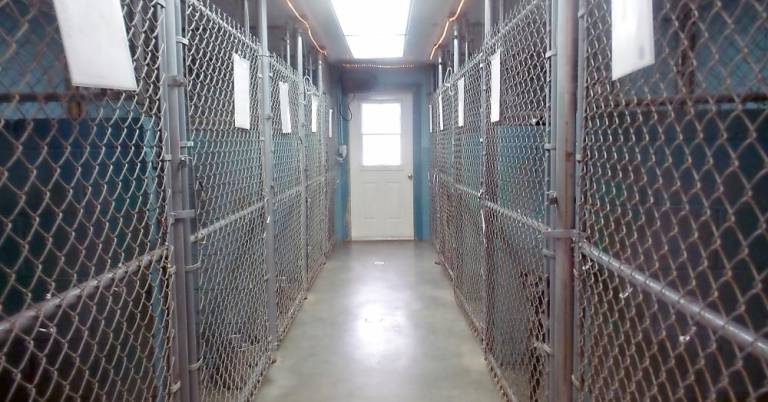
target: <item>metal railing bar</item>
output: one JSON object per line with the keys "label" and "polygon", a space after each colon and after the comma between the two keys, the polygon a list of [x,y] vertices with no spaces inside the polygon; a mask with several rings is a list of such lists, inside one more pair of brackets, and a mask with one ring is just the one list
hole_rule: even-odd
{"label": "metal railing bar", "polygon": [[768,340],[747,327],[734,322],[727,317],[707,307],[698,300],[685,295],[629,265],[618,260],[586,241],[581,241],[578,246],[582,254],[615,273],[636,286],[657,297],[679,311],[687,315],[696,321],[740,346],[768,362]]}
{"label": "metal railing bar", "polygon": [[36,304],[0,322],[0,343],[8,340],[14,331],[23,331],[32,329],[45,318],[57,315],[60,311],[71,306],[101,290],[108,288],[117,282],[165,256],[169,250],[168,246],[164,246],[138,258],[117,267],[99,276],[70,289],[63,293],[51,296],[51,298]]}
{"label": "metal railing bar", "polygon": [[264,202],[260,202],[249,207],[243,210],[228,216],[207,227],[196,232],[191,238],[191,242],[198,242],[226,226],[256,211],[264,206]]}

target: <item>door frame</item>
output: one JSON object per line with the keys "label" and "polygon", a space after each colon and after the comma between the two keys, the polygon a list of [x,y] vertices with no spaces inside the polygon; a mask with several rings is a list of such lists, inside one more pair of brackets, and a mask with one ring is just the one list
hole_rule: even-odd
{"label": "door frame", "polygon": [[[412,90],[401,89],[403,90],[378,90],[369,92],[352,94],[352,99],[350,103],[350,108],[353,116],[349,124],[349,188],[349,237],[351,241],[405,240],[415,240],[415,208],[415,179],[414,166],[415,162],[414,151],[414,138],[416,134],[414,127],[414,115],[415,109],[414,100],[415,96]],[[407,182],[410,189],[410,196],[408,202],[410,214],[410,222],[408,234],[404,236],[356,236],[354,228],[355,194],[355,169],[362,167],[362,155],[358,155],[360,163],[357,167],[353,161],[356,148],[362,149],[362,145],[357,143],[362,140],[362,124],[361,107],[363,103],[387,102],[388,101],[403,102],[401,121],[401,140],[409,132],[408,146],[405,146],[405,142],[400,143],[403,151],[401,155],[401,162],[408,162],[406,169],[412,177]],[[399,170],[401,167],[377,166],[362,169],[368,171],[388,171]]]}

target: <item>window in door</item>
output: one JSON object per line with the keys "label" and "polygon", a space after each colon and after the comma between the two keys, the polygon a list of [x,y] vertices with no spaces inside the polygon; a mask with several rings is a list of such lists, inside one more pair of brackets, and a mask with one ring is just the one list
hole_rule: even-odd
{"label": "window in door", "polygon": [[361,104],[362,130],[362,165],[367,167],[380,166],[398,166],[402,164],[401,145],[401,104],[397,103],[376,102]]}

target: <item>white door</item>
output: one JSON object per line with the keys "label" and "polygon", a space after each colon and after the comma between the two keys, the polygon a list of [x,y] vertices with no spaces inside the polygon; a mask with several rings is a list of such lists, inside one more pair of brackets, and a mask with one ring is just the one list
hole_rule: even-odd
{"label": "white door", "polygon": [[411,93],[375,93],[358,96],[351,106],[352,116],[350,135],[351,187],[351,240],[414,239],[413,209],[413,150],[412,135],[413,119],[412,115],[413,107]]}

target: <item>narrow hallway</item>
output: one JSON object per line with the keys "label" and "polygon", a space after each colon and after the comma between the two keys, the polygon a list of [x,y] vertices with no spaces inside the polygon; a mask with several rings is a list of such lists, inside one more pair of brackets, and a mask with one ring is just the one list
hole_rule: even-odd
{"label": "narrow hallway", "polygon": [[434,263],[435,251],[428,242],[364,242],[339,244],[308,296],[305,304],[277,353],[277,361],[265,378],[256,402],[327,401],[446,401],[498,401],[499,396],[488,373],[479,342],[472,335],[454,299],[450,283],[443,269]]}

